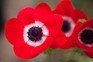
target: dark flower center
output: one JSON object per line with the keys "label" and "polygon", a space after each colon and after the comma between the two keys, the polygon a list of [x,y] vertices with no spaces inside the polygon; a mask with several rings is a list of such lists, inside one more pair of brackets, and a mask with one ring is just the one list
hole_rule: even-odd
{"label": "dark flower center", "polygon": [[80,35],[80,38],[83,43],[88,44],[92,44],[93,42],[93,31],[88,29],[84,30]]}
{"label": "dark flower center", "polygon": [[71,29],[70,23],[66,20],[65,19],[62,27],[62,31],[66,33],[67,32]]}
{"label": "dark flower center", "polygon": [[33,27],[29,29],[28,32],[28,36],[31,41],[36,41],[34,42],[41,40],[43,33],[42,34],[42,29],[39,27]]}

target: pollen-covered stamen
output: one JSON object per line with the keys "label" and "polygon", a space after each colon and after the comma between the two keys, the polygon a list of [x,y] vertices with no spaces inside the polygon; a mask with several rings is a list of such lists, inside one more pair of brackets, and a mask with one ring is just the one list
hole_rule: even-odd
{"label": "pollen-covered stamen", "polygon": [[66,32],[70,31],[71,27],[69,22],[66,20],[65,19],[62,27],[62,31],[66,33]]}
{"label": "pollen-covered stamen", "polygon": [[31,41],[35,41],[36,42],[40,40],[41,40],[43,33],[42,34],[42,29],[40,27],[36,27],[35,26],[31,27],[28,31],[28,37]]}
{"label": "pollen-covered stamen", "polygon": [[85,30],[81,32],[80,37],[80,39],[83,43],[88,44],[93,44],[93,30],[87,29],[85,29]]}

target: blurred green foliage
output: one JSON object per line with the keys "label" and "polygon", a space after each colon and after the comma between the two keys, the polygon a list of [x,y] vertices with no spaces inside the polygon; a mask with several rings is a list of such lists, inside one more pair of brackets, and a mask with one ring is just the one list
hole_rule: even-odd
{"label": "blurred green foliage", "polygon": [[72,0],[72,1],[76,8],[81,10],[85,12],[85,14],[87,14],[89,18],[92,18],[93,16],[93,0]]}

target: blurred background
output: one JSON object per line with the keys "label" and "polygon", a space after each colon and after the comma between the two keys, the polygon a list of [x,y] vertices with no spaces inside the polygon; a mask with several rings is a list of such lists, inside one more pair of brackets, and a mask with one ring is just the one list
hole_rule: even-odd
{"label": "blurred background", "polygon": [[[57,49],[52,51],[54,52],[47,54],[45,54],[43,53],[35,58],[30,60],[23,60],[15,56],[14,52],[13,51],[12,46],[7,40],[5,37],[4,32],[4,25],[8,19],[12,18],[17,16],[18,12],[23,8],[27,7],[28,6],[34,7],[38,5],[39,3],[44,2],[48,3],[53,10],[55,7],[61,0],[0,0],[0,62],[93,62],[93,59],[89,58],[85,56],[82,50],[76,48],[74,49],[67,50]],[[93,17],[93,0],[71,0],[73,4],[74,4],[77,9],[80,9],[86,13],[84,14],[87,14],[89,18],[89,19]]]}

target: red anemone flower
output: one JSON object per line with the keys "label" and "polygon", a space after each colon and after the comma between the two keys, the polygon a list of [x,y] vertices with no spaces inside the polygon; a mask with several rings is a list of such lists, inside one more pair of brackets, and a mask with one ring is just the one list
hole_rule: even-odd
{"label": "red anemone flower", "polygon": [[[56,35],[60,37],[56,37],[54,41],[55,41],[55,44],[58,44],[58,47],[64,48],[63,49],[68,49],[68,48],[71,48],[74,47],[75,45],[74,45],[73,37],[72,37],[72,33],[74,29],[77,22],[79,19],[87,19],[87,16],[81,10],[75,9],[70,0],[64,0],[62,2],[59,3],[55,9],[54,11],[54,13],[56,13],[56,14],[60,14],[62,17],[64,21],[61,29],[63,32],[60,33],[60,34],[64,32],[67,38],[67,39],[63,39],[63,36],[60,35]],[[56,48],[57,46],[53,45],[51,46],[52,48]],[[58,40],[58,39],[60,39]],[[61,45],[59,46],[59,45]]]}
{"label": "red anemone flower", "polygon": [[51,10],[49,6],[45,3],[42,3],[38,5],[35,9],[30,7],[28,7],[20,11],[17,18],[13,18],[9,20],[6,24],[5,29],[5,33],[6,37],[10,43],[14,46],[14,51],[17,56],[24,59],[28,59],[36,57],[38,55],[43,52],[47,49],[48,49],[52,42],[53,38],[56,34],[60,32],[62,23],[63,23],[63,21],[60,15],[54,14]]}
{"label": "red anemone flower", "polygon": [[79,28],[76,34],[76,40],[75,38],[77,46],[86,52],[93,53],[93,19],[91,19],[87,21],[80,27],[82,28]]}

